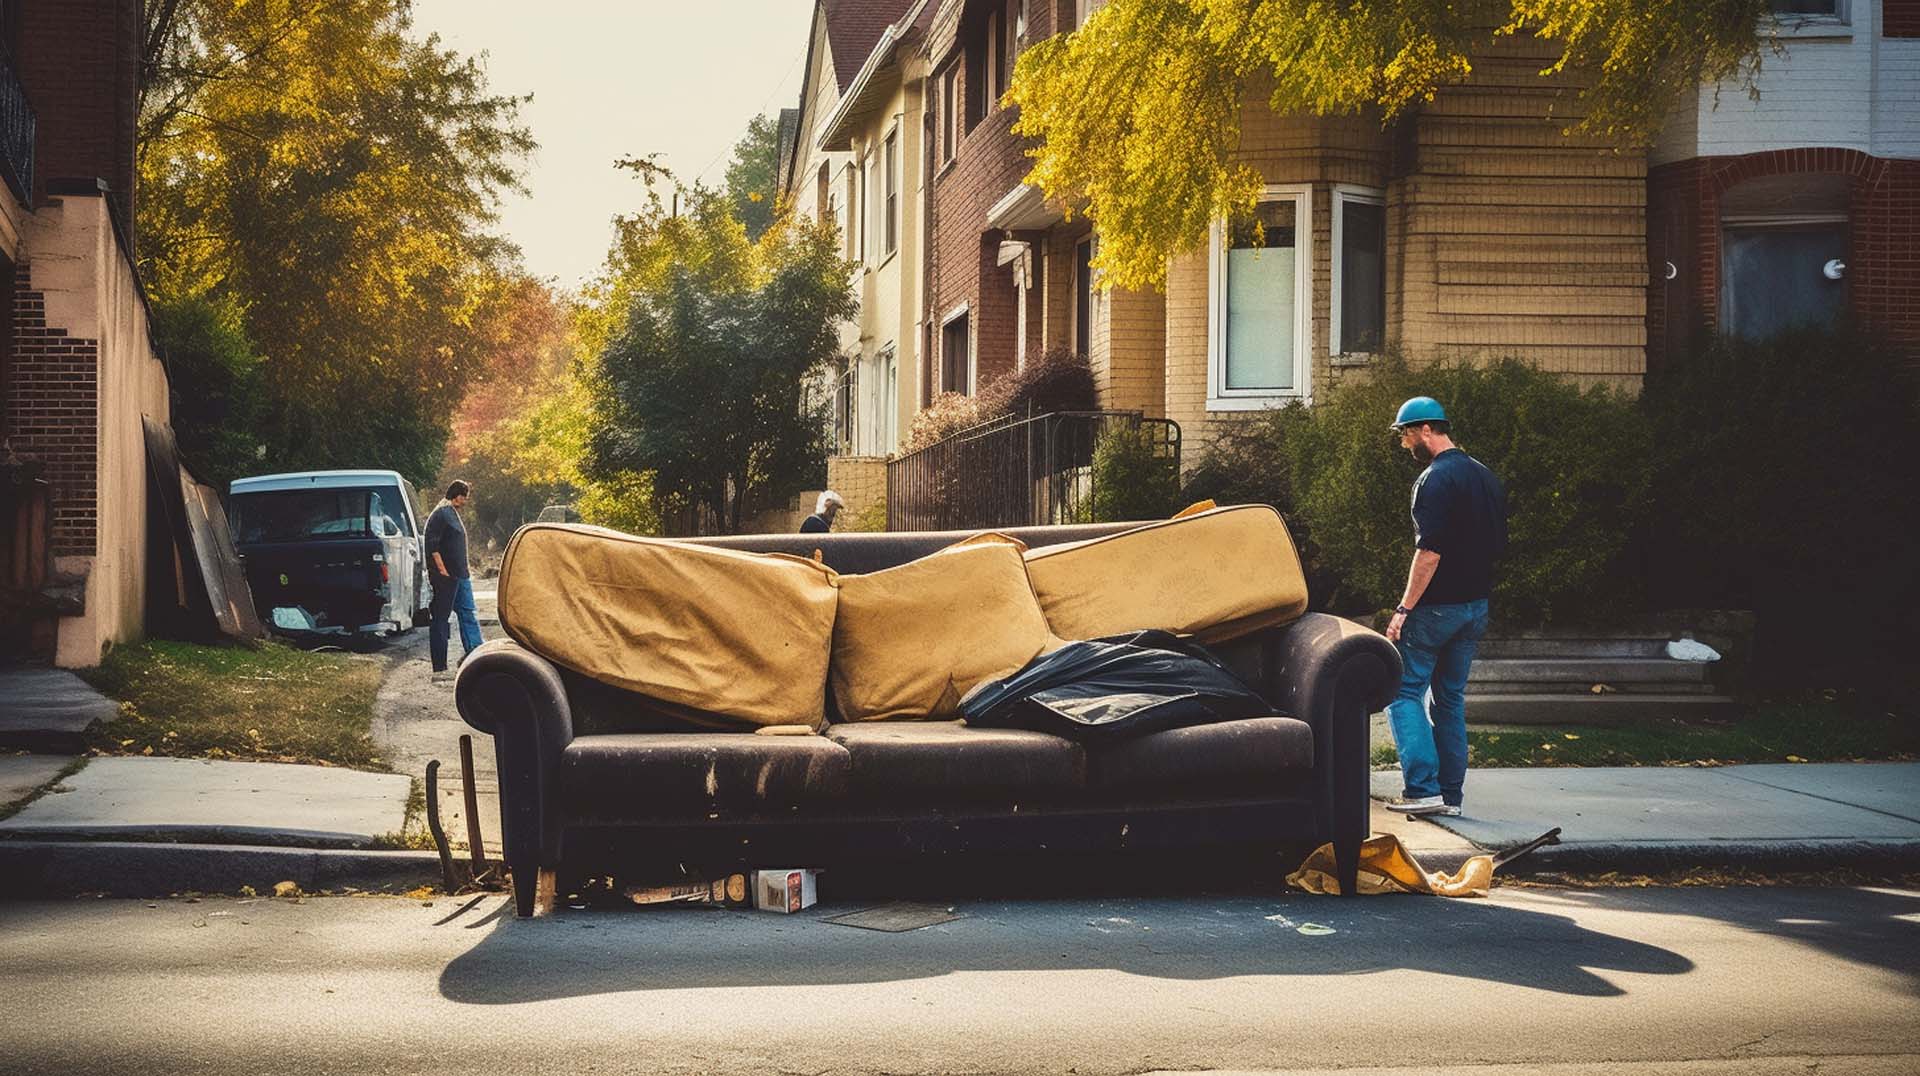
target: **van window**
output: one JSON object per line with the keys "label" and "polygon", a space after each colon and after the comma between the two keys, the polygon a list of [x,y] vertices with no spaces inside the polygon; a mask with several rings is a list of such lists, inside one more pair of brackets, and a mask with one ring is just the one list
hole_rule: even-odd
{"label": "van window", "polygon": [[308,489],[247,493],[232,497],[233,532],[237,543],[243,544],[372,537],[386,533],[380,518],[386,514],[380,494],[366,489]]}

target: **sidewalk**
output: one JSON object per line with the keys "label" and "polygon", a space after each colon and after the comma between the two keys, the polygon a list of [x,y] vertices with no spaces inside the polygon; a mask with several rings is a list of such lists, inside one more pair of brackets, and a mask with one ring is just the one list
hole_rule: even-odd
{"label": "sidewalk", "polygon": [[[1774,764],[1694,767],[1480,769],[1469,771],[1462,817],[1415,819],[1401,825],[1431,832],[1409,845],[1418,855],[1430,847],[1439,865],[1458,853],[1437,832],[1486,851],[1514,846],[1560,826],[1560,843],[1537,851],[1513,867],[1534,873],[1550,871],[1648,873],[1698,867],[1739,867],[1765,871],[1813,871],[1844,867],[1870,871],[1920,871],[1920,763],[1884,763]],[[1402,791],[1399,772],[1375,771],[1371,787],[1377,802]]]}
{"label": "sidewalk", "polygon": [[[52,788],[0,824],[0,895],[99,892],[149,896],[182,891],[234,891],[244,884],[264,893],[279,881],[294,881],[304,889],[409,888],[438,880],[438,860],[432,852],[382,850],[379,846],[402,828],[410,789],[408,777],[321,767],[156,758],[95,758],[69,776],[55,778],[73,760],[59,755],[0,755],[0,809],[52,781]],[[1505,872],[1649,873],[1699,867],[1811,872],[1844,867],[1877,872],[1920,871],[1920,763],[1836,763],[1705,768],[1493,769],[1469,773],[1466,813],[1460,818],[1409,819],[1373,804],[1373,831],[1396,834],[1428,868],[1452,869],[1470,855],[1514,846],[1558,825],[1562,843],[1537,851]],[[1399,792],[1398,772],[1377,771],[1371,777],[1376,798]]]}

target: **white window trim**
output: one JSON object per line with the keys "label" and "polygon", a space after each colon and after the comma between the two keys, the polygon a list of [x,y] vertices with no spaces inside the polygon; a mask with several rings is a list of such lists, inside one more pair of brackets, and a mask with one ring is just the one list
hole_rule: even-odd
{"label": "white window trim", "polygon": [[[974,396],[977,382],[977,363],[978,355],[974,339],[977,328],[970,317],[967,328],[968,334],[968,360],[966,396]],[[955,320],[970,313],[970,303],[964,302],[952,308],[941,318],[939,336],[941,348],[938,358],[944,373],[945,356],[944,345],[947,326]]]}
{"label": "white window trim", "polygon": [[1343,208],[1348,201],[1379,206],[1385,209],[1385,190],[1349,184],[1337,184],[1333,187],[1331,207],[1330,292],[1328,353],[1330,357],[1353,357],[1372,356],[1373,352],[1340,350],[1343,342],[1341,321],[1343,268]]}
{"label": "white window trim", "polygon": [[1226,329],[1226,290],[1223,286],[1226,272],[1225,222],[1217,219],[1212,226],[1209,247],[1208,390],[1207,411],[1259,410],[1296,399],[1311,403],[1312,273],[1313,195],[1311,185],[1269,185],[1264,188],[1260,202],[1290,200],[1296,203],[1295,300],[1296,317],[1294,348],[1294,390],[1225,389]]}

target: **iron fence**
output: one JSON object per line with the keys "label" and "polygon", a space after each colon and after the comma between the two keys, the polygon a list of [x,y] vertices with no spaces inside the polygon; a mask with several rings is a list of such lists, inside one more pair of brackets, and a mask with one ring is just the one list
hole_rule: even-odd
{"label": "iron fence", "polygon": [[0,174],[22,205],[31,206],[32,200],[36,117],[33,109],[19,80],[10,56],[0,47]]}
{"label": "iron fence", "polygon": [[1171,420],[1145,418],[1137,411],[1054,412],[1025,418],[1010,416],[973,427],[888,463],[888,530],[943,530],[1093,522],[1097,478],[1093,464],[1096,446],[1109,431],[1142,432],[1156,456],[1166,460],[1178,474],[1181,429]]}

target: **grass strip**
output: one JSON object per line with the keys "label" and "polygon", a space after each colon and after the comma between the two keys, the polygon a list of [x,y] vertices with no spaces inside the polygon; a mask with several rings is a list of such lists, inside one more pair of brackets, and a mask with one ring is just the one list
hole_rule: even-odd
{"label": "grass strip", "polygon": [[[1662,720],[1621,726],[1485,726],[1468,728],[1470,767],[1570,767],[1718,765],[1742,763],[1911,760],[1920,756],[1920,720],[1862,710],[1845,702],[1815,701],[1761,703],[1749,717],[1731,721]],[[1390,744],[1374,749],[1371,760],[1377,767],[1397,764],[1397,754]]]}
{"label": "grass strip", "polygon": [[253,645],[206,645],[160,640],[149,640],[115,647],[100,666],[82,673],[97,689],[121,702],[118,718],[89,732],[90,746],[102,754],[251,760],[383,769],[370,733],[373,703],[382,677],[378,659],[302,651],[276,642]]}

